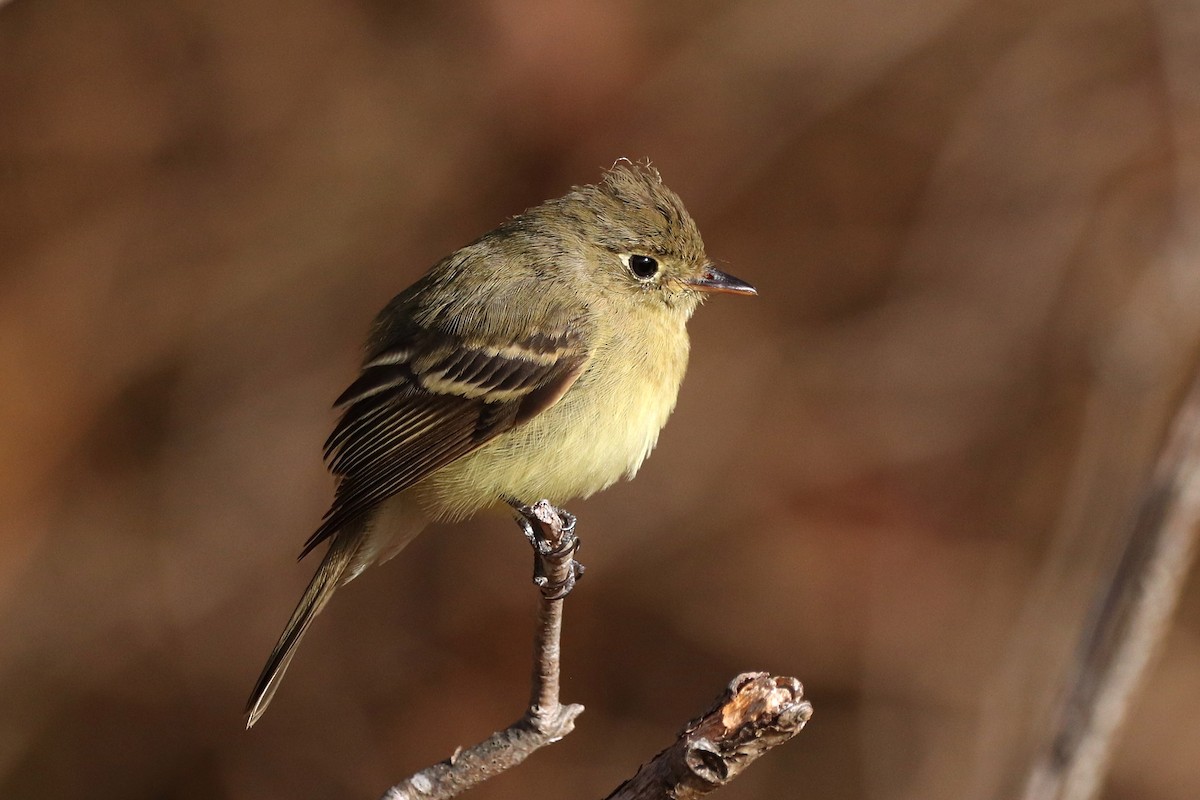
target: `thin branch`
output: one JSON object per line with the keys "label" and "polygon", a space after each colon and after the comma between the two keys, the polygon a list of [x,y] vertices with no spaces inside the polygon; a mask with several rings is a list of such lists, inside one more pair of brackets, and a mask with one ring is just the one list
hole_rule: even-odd
{"label": "thin branch", "polygon": [[1098,602],[1091,627],[1082,645],[1068,682],[1069,692],[1054,722],[1055,735],[1049,748],[1037,756],[1023,795],[1026,800],[1091,800],[1099,791],[1116,738],[1149,664],[1164,640],[1195,553],[1200,526],[1200,378],[1198,374],[1178,411],[1136,514],[1126,547],[1103,597]]}
{"label": "thin branch", "polygon": [[[573,556],[579,544],[573,533],[574,519],[543,500],[530,508],[517,508],[524,529],[534,548],[534,580],[540,589],[530,706],[521,719],[476,745],[419,772],[389,789],[382,800],[447,800],[524,761],[533,752],[573,731],[575,718],[584,710],[580,705],[562,705],[559,699],[562,602],[584,570]],[[675,743],[642,767],[634,777],[615,790],[608,800],[687,800],[704,795],[729,783],[766,751],[794,737],[804,726],[813,712],[797,679],[747,672],[736,677],[705,715],[687,725]]]}
{"label": "thin branch", "polygon": [[573,730],[575,718],[584,710],[582,705],[562,705],[559,700],[562,602],[583,569],[573,558],[578,544],[573,534],[573,519],[564,517],[545,500],[527,509],[520,509],[522,524],[534,547],[534,580],[540,589],[530,707],[521,719],[471,748],[459,750],[447,760],[428,767],[389,789],[383,796],[384,800],[444,800],[455,797],[476,785],[523,762],[533,752],[564,737]]}
{"label": "thin branch", "polygon": [[804,700],[801,683],[794,678],[770,676],[766,673],[745,673],[736,677],[705,715],[689,724],[680,734],[676,742],[641,767],[635,776],[618,787],[606,800],[689,800],[703,796],[727,784],[767,751],[791,739],[804,727],[812,713],[812,705]]}

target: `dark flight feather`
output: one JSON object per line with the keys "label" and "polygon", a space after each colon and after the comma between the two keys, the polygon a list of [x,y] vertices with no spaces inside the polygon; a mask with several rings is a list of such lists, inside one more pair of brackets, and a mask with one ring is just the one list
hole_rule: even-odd
{"label": "dark flight feather", "polygon": [[537,334],[520,341],[467,341],[453,335],[421,328],[414,324],[392,333],[392,341],[370,355],[361,374],[334,403],[345,411],[325,444],[325,455],[332,472],[341,478],[333,502],[321,525],[306,543],[300,557],[387,498],[413,486],[427,476],[527,420],[557,401],[581,373],[588,357],[582,336],[571,329],[557,335]]}

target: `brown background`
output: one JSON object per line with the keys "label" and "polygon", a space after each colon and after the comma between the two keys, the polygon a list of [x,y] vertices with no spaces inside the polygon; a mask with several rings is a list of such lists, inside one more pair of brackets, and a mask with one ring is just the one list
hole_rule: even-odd
{"label": "brown background", "polygon": [[[62,1],[16,0],[0,11],[0,797],[257,798],[375,797],[387,784],[516,718],[525,698],[532,605],[527,553],[514,527],[498,517],[428,532],[400,558],[343,590],[315,626],[272,709],[252,733],[240,729],[243,699],[314,564],[291,562],[331,496],[319,448],[334,419],[328,404],[354,375],[360,341],[374,312],[438,258],[523,208],[597,177],[618,156],[651,157],[697,217],[712,256],[760,288],[761,298],[715,300],[693,320],[694,359],[677,411],[639,479],[576,505],[589,575],[567,606],[565,698],[588,706],[576,733],[473,797],[599,797],[659,748],[737,672],[756,668],[801,677],[817,709],[810,727],[724,793],[724,798],[983,798],[1018,757],[1072,641],[1200,342],[1200,5],[1166,0],[606,2]],[[1200,794],[1200,596],[1194,585],[1121,744],[1107,799],[1190,800]]]}

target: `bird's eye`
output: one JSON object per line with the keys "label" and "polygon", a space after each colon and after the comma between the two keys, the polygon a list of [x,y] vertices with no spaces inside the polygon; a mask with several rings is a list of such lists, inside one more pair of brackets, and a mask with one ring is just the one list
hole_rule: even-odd
{"label": "bird's eye", "polygon": [[659,270],[659,265],[656,259],[652,257],[643,255],[631,255],[628,260],[628,266],[632,273],[641,280],[648,280],[656,276]]}

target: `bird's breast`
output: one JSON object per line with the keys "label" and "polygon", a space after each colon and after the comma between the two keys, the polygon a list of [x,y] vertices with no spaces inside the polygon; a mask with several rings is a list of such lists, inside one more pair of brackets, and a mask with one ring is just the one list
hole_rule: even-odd
{"label": "bird's breast", "polygon": [[529,503],[545,497],[556,504],[602,490],[623,476],[633,477],[656,443],[660,432],[674,408],[688,359],[688,339],[681,320],[667,319],[647,325],[634,322],[610,331],[600,338],[583,374],[556,404],[529,421],[427,478],[416,492],[428,515],[436,519],[459,519],[505,496]]}

